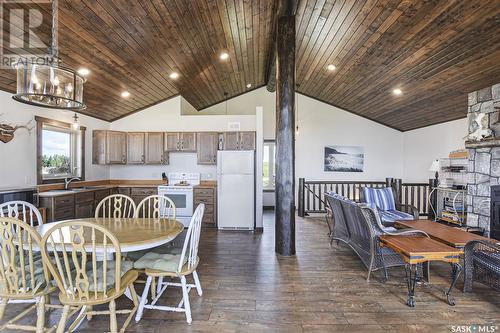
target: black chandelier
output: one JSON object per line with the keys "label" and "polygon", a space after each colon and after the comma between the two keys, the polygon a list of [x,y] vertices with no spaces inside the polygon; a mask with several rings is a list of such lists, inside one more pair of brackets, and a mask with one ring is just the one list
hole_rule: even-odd
{"label": "black chandelier", "polygon": [[57,0],[52,0],[52,19],[51,44],[48,61],[41,61],[39,64],[32,61],[21,61],[16,65],[17,75],[17,92],[12,98],[23,103],[43,107],[72,110],[82,110],[87,107],[83,102],[83,86],[86,80],[85,77],[70,69],[59,66],[60,60],[58,56],[57,33]]}

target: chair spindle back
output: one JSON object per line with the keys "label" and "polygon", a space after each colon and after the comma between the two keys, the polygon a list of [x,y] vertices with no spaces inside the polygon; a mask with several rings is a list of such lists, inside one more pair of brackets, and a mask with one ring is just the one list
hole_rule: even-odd
{"label": "chair spindle back", "polygon": [[32,204],[28,202],[22,201],[11,201],[0,204],[0,217],[10,217],[14,218],[19,219],[33,227],[35,226],[35,221],[37,221],[38,225],[42,224],[43,220],[41,215],[38,209]]}
{"label": "chair spindle back", "polygon": [[115,195],[110,195],[101,200],[97,206],[95,212],[95,218],[133,218],[136,213],[136,206],[133,200],[129,197],[125,195],[119,194],[113,194]]}
{"label": "chair spindle back", "polygon": [[196,265],[197,259],[198,247],[200,238],[201,228],[201,224],[204,212],[205,207],[205,203],[200,203],[197,207],[191,219],[190,225],[189,225],[184,243],[178,268],[178,272],[182,271],[183,263],[187,255],[187,264],[189,269]]}
{"label": "chair spindle back", "polygon": [[41,247],[41,238],[34,228],[20,220],[8,217],[0,217],[0,296],[8,298],[16,298],[28,296],[34,297],[38,291],[48,285],[49,279],[48,273],[41,261],[36,262],[34,255]]}
{"label": "chair spindle back", "polygon": [[[121,272],[121,254],[120,245],[116,237],[104,227],[86,221],[68,221],[56,225],[46,232],[42,240],[42,252],[44,256],[44,260],[55,280],[60,291],[73,301],[97,300],[107,298],[108,286],[114,285],[116,292],[120,291]],[[114,269],[114,278],[106,276]]]}
{"label": "chair spindle back", "polygon": [[152,195],[143,199],[138,205],[136,211],[136,217],[143,218],[155,218],[153,219],[161,218],[176,219],[176,208],[174,202],[169,198],[165,196]]}

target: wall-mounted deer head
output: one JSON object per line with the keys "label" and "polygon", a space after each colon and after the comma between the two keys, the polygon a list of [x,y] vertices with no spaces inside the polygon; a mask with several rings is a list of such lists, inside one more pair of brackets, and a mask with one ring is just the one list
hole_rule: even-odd
{"label": "wall-mounted deer head", "polygon": [[[14,138],[14,134],[16,130],[21,129],[26,129],[30,135],[34,126],[32,125],[31,124],[33,120],[28,121],[25,125],[16,125],[4,123],[5,122],[0,121],[0,141],[4,143],[6,143],[10,141]],[[3,114],[0,114],[0,119],[2,115]]]}

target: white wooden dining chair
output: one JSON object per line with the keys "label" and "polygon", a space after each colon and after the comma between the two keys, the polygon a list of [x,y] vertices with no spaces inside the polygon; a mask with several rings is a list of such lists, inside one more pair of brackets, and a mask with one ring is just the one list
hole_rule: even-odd
{"label": "white wooden dining chair", "polygon": [[[175,220],[176,216],[176,207],[173,201],[166,196],[152,195],[145,198],[138,204],[135,217],[140,218],[151,218],[155,219],[162,218]],[[137,251],[127,254],[127,258],[135,261],[139,259],[149,252],[155,252],[155,249],[149,249],[151,250]],[[163,277],[158,277],[159,283],[156,287],[156,279],[152,280],[151,294],[153,298],[156,296],[156,292],[160,290],[160,285],[163,281]],[[140,281],[144,283],[144,280]]]}
{"label": "white wooden dining chair", "polygon": [[95,218],[131,218],[135,217],[136,211],[136,206],[133,200],[129,197],[125,195],[119,194],[113,194],[115,195],[110,195],[101,200],[97,206],[95,212]]}
{"label": "white wooden dining chair", "polygon": [[138,204],[135,217],[140,218],[152,218],[156,219],[162,217],[160,218],[176,219],[176,207],[174,203],[171,199],[166,196],[152,195],[145,198]]}
{"label": "white wooden dining chair", "polygon": [[[0,308],[0,320],[4,315],[7,303],[35,303],[30,307],[19,312],[16,316],[0,326],[0,331],[7,329],[27,330],[41,333],[54,331],[55,327],[45,328],[45,313],[48,308],[61,308],[61,305],[53,305],[48,302],[50,293],[56,289],[50,282],[50,276],[41,257],[36,258],[35,255],[41,246],[41,238],[34,228],[22,221],[14,218],[0,217],[0,295],[1,299]],[[36,308],[36,326],[16,324]]]}
{"label": "white wooden dining chair", "polygon": [[[196,269],[199,263],[198,248],[201,230],[201,224],[205,207],[202,202],[196,209],[193,215],[188,229],[182,250],[180,254],[159,254],[151,252],[147,254],[142,258],[135,262],[134,267],[145,270],[146,275],[148,276],[144,290],[141,297],[138,310],[135,318],[136,322],[140,321],[143,313],[144,309],[150,309],[166,311],[185,312],[187,322],[191,325],[192,319],[189,298],[189,291],[195,286],[199,295],[202,296],[202,290],[199,278]],[[177,307],[163,306],[156,304],[169,285],[182,288],[183,297]],[[159,291],[154,299],[148,304],[148,295],[152,282],[155,277],[162,277],[179,278],[181,283],[167,282],[159,282]],[[194,284],[187,284],[186,276],[193,274]]]}
{"label": "white wooden dining chair", "polygon": [[[119,332],[124,332],[137,309],[138,298],[132,283],[137,279],[138,273],[132,269],[132,263],[121,260],[121,253],[119,241],[110,231],[103,227],[94,223],[79,220],[59,223],[47,231],[42,238],[42,253],[44,262],[53,276],[59,290],[59,299],[64,307],[57,329],[57,333],[65,332],[66,323],[71,308],[75,307],[80,310],[80,314],[67,330],[71,332],[78,327],[85,317],[89,318],[95,315],[110,315],[110,332],[118,333],[116,314],[129,314]],[[115,300],[126,292],[128,287],[133,303],[133,309],[116,310]],[[92,306],[108,304],[109,311],[94,311]]]}
{"label": "white wooden dining chair", "polygon": [[0,217],[10,217],[14,218],[19,219],[33,227],[37,225],[43,224],[43,220],[39,210],[32,204],[28,202],[22,201],[11,201],[0,204]]}

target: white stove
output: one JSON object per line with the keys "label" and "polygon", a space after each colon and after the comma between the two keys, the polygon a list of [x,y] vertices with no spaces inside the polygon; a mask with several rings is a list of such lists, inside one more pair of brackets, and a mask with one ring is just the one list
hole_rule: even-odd
{"label": "white stove", "polygon": [[194,211],[193,204],[193,198],[194,186],[199,185],[200,183],[200,173],[188,173],[172,172],[168,174],[169,185],[162,185],[158,186],[158,195],[166,196],[172,200],[176,207],[176,219],[184,224],[185,227],[189,226],[190,221]]}

